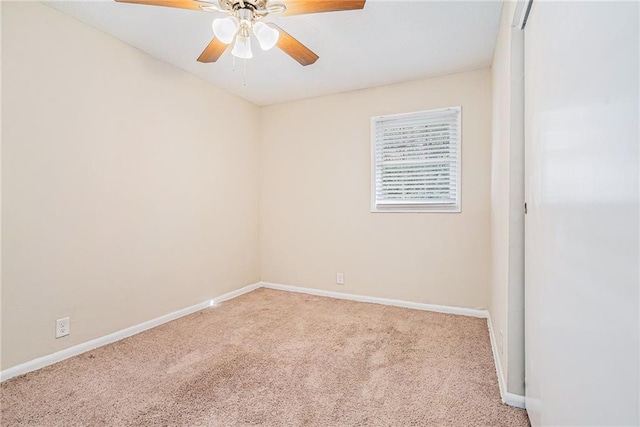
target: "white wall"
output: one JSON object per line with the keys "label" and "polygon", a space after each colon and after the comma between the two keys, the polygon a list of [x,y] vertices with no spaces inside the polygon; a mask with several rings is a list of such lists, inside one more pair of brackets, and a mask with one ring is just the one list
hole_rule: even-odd
{"label": "white wall", "polygon": [[[259,280],[258,239],[257,107],[41,4],[34,2],[14,3],[2,2],[2,227],[2,369],[209,299]],[[54,320],[71,315],[71,336],[54,340]],[[249,126],[230,126],[241,116]]]}
{"label": "white wall", "polygon": [[493,332],[498,344],[498,355],[502,371],[501,384],[503,391],[524,396],[524,192],[523,67],[523,32],[513,24],[518,22],[519,12],[514,1],[506,1],[503,6],[499,32],[492,64],[492,104],[493,108],[492,139],[492,170],[491,211],[492,273],[490,310]]}
{"label": "white wall", "polygon": [[639,100],[640,4],[636,2],[534,2],[525,32],[527,201],[530,209],[526,217],[526,348],[527,408],[533,425],[598,425],[640,425],[640,390],[639,164]]}
{"label": "white wall", "polygon": [[[491,262],[490,222],[491,74],[487,69],[265,107],[262,112],[261,138],[260,253],[262,281],[428,303],[485,309],[488,305]],[[370,213],[370,119],[374,116],[447,107],[462,105],[462,213]],[[336,271],[345,273],[345,286],[336,286]]]}

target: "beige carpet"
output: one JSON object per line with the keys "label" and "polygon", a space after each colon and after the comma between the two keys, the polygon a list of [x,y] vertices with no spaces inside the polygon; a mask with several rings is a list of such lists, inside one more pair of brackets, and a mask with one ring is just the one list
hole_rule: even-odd
{"label": "beige carpet", "polygon": [[262,289],[253,292],[138,335],[1,384],[1,426],[24,425],[53,426],[166,426],[224,426],[245,425],[294,426],[417,426],[529,425],[526,412],[501,404],[485,320]]}

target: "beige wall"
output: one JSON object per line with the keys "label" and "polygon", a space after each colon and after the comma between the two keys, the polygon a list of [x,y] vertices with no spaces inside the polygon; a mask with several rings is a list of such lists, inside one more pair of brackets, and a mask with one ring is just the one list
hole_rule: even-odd
{"label": "beige wall", "polygon": [[[2,368],[6,368],[215,297],[259,280],[258,249],[258,223],[257,126],[232,127],[228,124],[242,116],[245,123],[258,124],[259,108],[41,4],[33,2],[18,4],[2,2],[2,161]],[[54,319],[71,315],[71,336],[54,340]]]}
{"label": "beige wall", "polygon": [[[491,75],[488,69],[265,107],[261,113],[260,177],[261,183],[260,206],[260,255],[262,281],[428,303],[476,308],[488,307],[491,269],[490,249]],[[372,116],[446,107],[462,105],[462,213],[370,213],[370,120]],[[345,286],[336,285],[336,271],[345,273]]]}
{"label": "beige wall", "polygon": [[522,35],[517,27],[511,26],[517,4],[513,1],[506,1],[503,7],[499,33],[494,54],[492,69],[492,96],[493,102],[492,153],[491,228],[492,260],[492,273],[490,311],[494,335],[497,341],[504,383],[508,392],[524,396],[524,230],[523,201],[524,189],[523,134],[522,49]]}

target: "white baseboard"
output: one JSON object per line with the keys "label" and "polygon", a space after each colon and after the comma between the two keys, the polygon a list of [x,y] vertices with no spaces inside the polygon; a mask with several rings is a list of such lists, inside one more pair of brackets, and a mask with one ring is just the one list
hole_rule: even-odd
{"label": "white baseboard", "polygon": [[504,403],[510,406],[516,407],[524,409],[526,408],[524,396],[519,395],[508,392],[506,386],[498,350],[497,342],[494,333],[490,315],[487,315],[487,321],[491,345],[496,371],[501,398]]}
{"label": "white baseboard", "polygon": [[260,283],[255,283],[242,288],[222,295],[218,297],[159,317],[133,326],[59,351],[4,370],[0,372],[0,382],[53,364],[97,348],[123,339],[203,309],[214,306],[219,303],[236,297],[260,287]]}
{"label": "white baseboard", "polygon": [[225,301],[235,298],[241,295],[252,291],[261,287],[261,282],[256,282],[258,283],[251,284],[237,290],[229,292],[218,297],[213,299],[215,305]]}
{"label": "white baseboard", "polygon": [[419,310],[467,316],[481,318],[488,318],[488,311],[475,309],[449,306],[437,305],[399,300],[358,295],[332,291],[301,287],[265,282],[260,282],[261,287],[278,290],[309,294],[319,296],[363,302],[394,306]]}
{"label": "white baseboard", "polygon": [[525,396],[520,395],[507,392],[506,391],[504,398],[504,403],[510,406],[517,407],[517,408],[526,409],[526,407]]}

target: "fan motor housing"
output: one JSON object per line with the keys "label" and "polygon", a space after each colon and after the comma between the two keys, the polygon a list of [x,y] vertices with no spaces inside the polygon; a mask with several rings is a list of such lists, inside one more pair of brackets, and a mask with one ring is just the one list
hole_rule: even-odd
{"label": "fan motor housing", "polygon": [[255,10],[262,10],[266,9],[267,1],[269,0],[219,0],[221,8],[231,11],[241,9],[243,8],[242,4],[244,3],[244,8]]}

